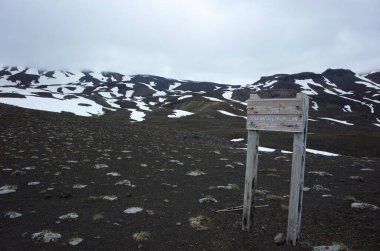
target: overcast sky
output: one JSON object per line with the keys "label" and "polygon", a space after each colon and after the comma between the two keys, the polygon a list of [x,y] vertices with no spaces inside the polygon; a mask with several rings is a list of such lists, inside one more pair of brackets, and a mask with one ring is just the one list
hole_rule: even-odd
{"label": "overcast sky", "polygon": [[245,84],[254,82],[262,76],[280,73],[294,73],[304,71],[322,72],[328,68],[349,68],[359,73],[380,69],[380,0],[296,0],[292,1],[248,0],[154,0],[0,0],[0,65],[19,65],[50,69],[68,69],[75,70],[84,69],[98,71],[116,71],[127,74],[151,74],[174,78],[235,84]]}

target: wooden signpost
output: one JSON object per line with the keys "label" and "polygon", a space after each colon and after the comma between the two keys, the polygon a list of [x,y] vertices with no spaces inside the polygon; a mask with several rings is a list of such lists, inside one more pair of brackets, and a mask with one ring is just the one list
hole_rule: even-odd
{"label": "wooden signpost", "polygon": [[261,99],[257,94],[251,94],[247,104],[247,127],[248,133],[245,184],[243,212],[242,227],[243,231],[251,231],[253,224],[255,201],[255,190],[257,186],[258,151],[259,143],[259,131],[281,131],[294,133],[293,151],[290,192],[287,233],[287,243],[291,242],[295,245],[299,237],[300,230],[304,179],[305,157],[309,100],[306,94],[298,93],[296,98],[278,99]]}

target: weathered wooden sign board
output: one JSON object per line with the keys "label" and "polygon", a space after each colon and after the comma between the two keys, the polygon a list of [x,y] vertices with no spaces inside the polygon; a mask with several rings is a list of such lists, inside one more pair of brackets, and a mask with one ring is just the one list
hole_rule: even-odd
{"label": "weathered wooden sign board", "polygon": [[302,204],[304,177],[305,157],[309,100],[306,94],[298,93],[296,98],[288,99],[261,99],[257,94],[251,94],[250,98],[247,102],[247,126],[248,134],[245,185],[242,226],[243,231],[251,231],[253,224],[255,201],[255,190],[257,186],[258,151],[259,143],[259,131],[281,131],[294,133],[293,151],[289,205],[287,235],[286,239],[288,243],[292,242],[295,245],[299,237],[301,221]]}

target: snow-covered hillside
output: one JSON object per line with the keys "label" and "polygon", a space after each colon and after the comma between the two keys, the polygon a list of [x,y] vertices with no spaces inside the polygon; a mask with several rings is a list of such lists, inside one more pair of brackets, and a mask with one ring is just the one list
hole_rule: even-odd
{"label": "snow-covered hillside", "polygon": [[369,122],[374,126],[380,126],[380,82],[379,73],[373,73],[366,75],[356,74],[348,70],[338,69],[330,69],[320,74],[313,73],[281,74],[265,77],[254,83],[246,86],[227,85],[205,82],[178,80],[148,75],[138,75],[128,76],[124,74],[113,72],[81,72],[40,70],[21,67],[2,67],[0,71],[0,102],[22,107],[55,112],[70,112],[83,116],[102,115],[106,112],[121,110],[129,111],[131,121],[145,121],[150,115],[164,110],[165,117],[170,119],[207,114],[209,116],[234,116],[245,120],[245,102],[251,92],[257,92],[264,97],[273,97],[292,94],[301,91],[309,95],[311,102],[311,120],[327,120],[331,122],[351,125],[360,119]]}

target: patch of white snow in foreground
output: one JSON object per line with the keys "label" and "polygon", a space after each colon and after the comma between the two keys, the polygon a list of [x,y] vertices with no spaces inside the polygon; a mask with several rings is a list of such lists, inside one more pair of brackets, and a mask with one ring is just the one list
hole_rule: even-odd
{"label": "patch of white snow in foreground", "polygon": [[259,146],[259,151],[264,152],[274,152],[275,150],[275,149],[264,147]]}
{"label": "patch of white snow in foreground", "polygon": [[346,121],[338,120],[330,118],[327,118],[319,117],[319,119],[329,120],[330,121],[342,124],[349,125],[355,125],[352,123],[350,123]]}
{"label": "patch of white snow in foreground", "polygon": [[238,138],[236,139],[232,139],[229,141],[233,142],[237,142],[242,141],[245,139],[243,138]]}
{"label": "patch of white snow in foreground", "polygon": [[306,149],[306,152],[316,154],[327,156],[340,156],[340,154],[337,154],[329,152],[317,150],[311,149]]}
{"label": "patch of white snow in foreground", "polygon": [[194,113],[182,110],[175,109],[173,112],[175,113],[173,114],[168,115],[169,118],[178,118],[191,115],[194,114]]}

